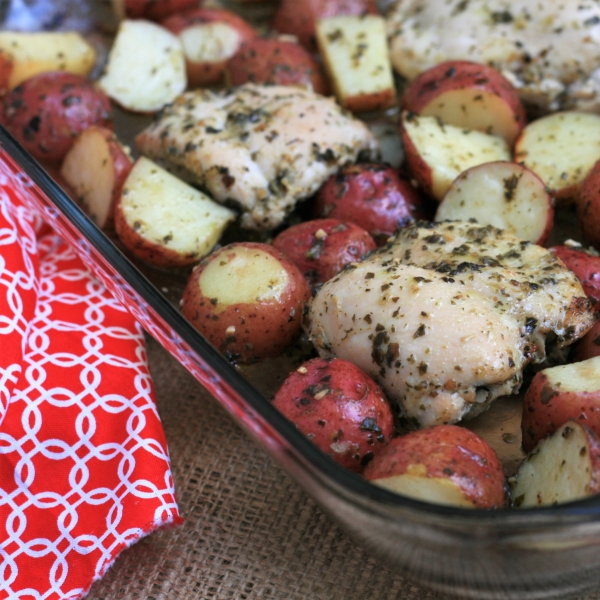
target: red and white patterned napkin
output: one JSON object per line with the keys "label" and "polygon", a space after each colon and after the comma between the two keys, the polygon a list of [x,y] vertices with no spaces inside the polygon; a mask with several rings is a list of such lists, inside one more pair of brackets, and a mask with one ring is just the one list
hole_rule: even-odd
{"label": "red and white patterned napkin", "polygon": [[11,180],[13,176],[0,157],[0,598],[39,599],[81,598],[112,563],[120,551],[159,527],[180,524],[165,437],[157,410],[146,359],[143,332],[133,318],[89,271],[66,243],[39,221]]}

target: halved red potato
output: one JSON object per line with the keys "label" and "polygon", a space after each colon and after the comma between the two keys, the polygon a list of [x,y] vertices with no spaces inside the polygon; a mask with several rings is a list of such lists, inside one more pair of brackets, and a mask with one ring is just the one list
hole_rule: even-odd
{"label": "halved red potato", "polygon": [[401,108],[420,115],[438,117],[445,123],[459,127],[478,130],[503,137],[511,147],[526,122],[526,114],[518,93],[512,84],[495,69],[487,65],[468,61],[453,60],[441,63],[423,72],[409,83],[401,99]]}
{"label": "halved red potato", "polygon": [[598,320],[586,334],[573,345],[573,352],[572,361],[583,361],[600,355],[600,320]]}
{"label": "halved red potato", "polygon": [[314,217],[331,218],[355,224],[367,230],[379,245],[383,245],[393,233],[416,219],[427,219],[431,217],[427,199],[406,179],[400,176],[397,170],[384,163],[361,163],[344,167],[324,183],[316,195],[313,210]]}
{"label": "halved red potato", "polygon": [[115,229],[121,241],[134,255],[151,264],[164,267],[189,265],[197,262],[211,251],[226,227],[236,217],[233,212],[163,169],[147,158],[141,157],[136,162],[123,185],[121,196],[115,210]]}
{"label": "halved red potato", "polygon": [[302,45],[311,50],[315,50],[315,26],[319,19],[340,15],[355,15],[378,14],[378,9],[375,0],[281,0],[273,19],[272,26],[276,31],[293,35],[297,37]]}
{"label": "halved red potato", "polygon": [[112,227],[115,207],[121,195],[124,183],[134,164],[128,150],[118,140],[112,131],[103,127],[92,126],[80,135],[64,158],[60,171],[60,175],[68,185],[73,196],[92,220],[101,228]]}
{"label": "halved red potato", "polygon": [[387,43],[385,21],[380,15],[339,15],[318,20],[316,24],[316,39],[319,52],[322,57],[338,103],[346,109],[355,112],[382,110],[396,104],[396,93]]}
{"label": "halved red potato", "polygon": [[8,93],[4,99],[0,120],[22,145],[38,160],[48,163],[59,164],[73,144],[77,136],[91,126],[96,124],[112,129],[112,114],[110,99],[91,82],[80,75],[56,71],[41,73],[28,79]]}
{"label": "halved red potato", "polygon": [[257,36],[253,27],[238,15],[225,9],[209,8],[202,7],[175,14],[162,21],[162,25],[179,37],[185,56],[188,83],[188,87],[201,87],[219,84],[223,81],[227,61],[237,52],[244,42],[251,40]]}
{"label": "halved red potato", "polygon": [[509,161],[511,157],[510,149],[503,138],[473,130],[469,130],[445,124],[437,117],[421,116],[403,110],[401,117],[400,130],[405,150],[407,163],[411,173],[425,191],[440,202],[450,186],[460,173],[479,164],[495,161]]}
{"label": "halved red potato", "polygon": [[305,363],[288,376],[273,398],[273,405],[292,422],[314,443],[323,451],[344,467],[360,473],[368,462],[381,451],[394,435],[394,421],[391,407],[381,389],[372,378],[352,363],[341,359],[326,360],[317,358]]}
{"label": "halved red potato", "polygon": [[544,182],[554,197],[560,201],[571,200],[575,198],[583,181],[596,161],[600,159],[600,115],[570,111],[566,111],[548,115],[529,123],[523,130],[516,141],[514,151],[514,161],[522,163],[536,173]]}
{"label": "halved red potato", "polygon": [[9,90],[29,79],[41,73],[61,71],[87,77],[95,66],[97,53],[93,45],[84,38],[80,33],[71,31],[57,32],[36,32],[0,31],[0,54],[9,60],[11,64],[7,85]]}
{"label": "halved red potato", "polygon": [[194,270],[186,285],[181,306],[182,313],[215,347],[231,360],[246,363],[252,363],[266,357],[278,355],[297,338],[300,332],[304,305],[311,297],[310,287],[302,274],[289,258],[271,245],[247,242],[241,242],[228,245],[215,252],[201,262]]}
{"label": "halved red potato", "polygon": [[535,375],[524,397],[522,425],[522,434],[523,446],[526,451],[532,450],[539,441],[555,431],[569,419],[573,419],[585,424],[600,435],[600,356],[583,361],[544,369]]}
{"label": "halved red potato", "polygon": [[281,85],[299,85],[325,96],[329,90],[329,85],[320,66],[309,52],[297,42],[288,39],[274,38],[256,38],[245,43],[227,62],[225,77],[228,85],[237,86],[248,82]]}
{"label": "halved red potato", "polygon": [[479,436],[467,429],[454,425],[441,425],[419,430],[394,439],[367,465],[363,474],[371,482],[403,495],[434,503],[470,508],[502,508],[506,503],[505,478],[502,466],[493,449]]}
{"label": "halved red potato", "polygon": [[157,111],[173,100],[186,89],[187,83],[184,52],[179,38],[163,27],[149,21],[141,20],[123,20],[120,25],[109,55],[105,71],[98,84],[105,93],[124,108],[135,112],[150,113]]}
{"label": "halved red potato", "polygon": [[584,292],[592,302],[593,307],[600,308],[600,256],[591,253],[580,247],[569,245],[560,245],[549,248],[565,265],[565,266],[575,273],[581,282]]}
{"label": "halved red potato", "polygon": [[159,21],[173,14],[193,7],[198,6],[200,0],[111,0],[113,10],[118,19],[122,20],[127,18],[134,19],[147,19]]}
{"label": "halved red potato", "polygon": [[549,437],[542,440],[526,458],[518,470],[511,485],[511,498],[513,507],[522,508],[553,505],[578,500],[600,492],[600,438],[588,427],[574,420],[568,420]]}
{"label": "halved red potato", "polygon": [[470,168],[459,175],[449,188],[439,206],[435,217],[435,221],[450,220],[466,220],[473,218],[483,225],[493,225],[523,239],[543,245],[551,232],[554,221],[553,201],[544,184],[538,176],[524,166],[511,162],[501,161],[486,163]]}
{"label": "halved red potato", "polygon": [[592,167],[587,175],[581,184],[576,201],[576,208],[577,220],[585,240],[598,249],[600,249],[600,159]]}
{"label": "halved red potato", "polygon": [[342,222],[334,219],[317,219],[308,221],[292,226],[278,234],[273,241],[273,246],[284,253],[293,261],[309,282],[313,286],[323,283],[338,274],[346,265],[356,262],[360,262],[365,255],[376,248],[375,242],[365,230],[355,224]]}

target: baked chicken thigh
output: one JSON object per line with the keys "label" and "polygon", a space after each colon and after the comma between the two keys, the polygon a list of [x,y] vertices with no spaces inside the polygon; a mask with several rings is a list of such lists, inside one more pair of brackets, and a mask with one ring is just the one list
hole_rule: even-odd
{"label": "baked chicken thigh", "polygon": [[544,362],[549,345],[566,346],[582,336],[595,322],[590,305],[576,276],[549,251],[490,226],[484,227],[472,222],[447,222],[433,224],[415,224],[399,232],[393,240],[361,262],[348,267],[323,285],[311,302],[305,323],[308,334],[322,356],[343,358],[352,361],[376,379],[413,425],[420,427],[456,422],[480,414],[496,397],[516,392],[521,384],[523,369],[530,362]]}

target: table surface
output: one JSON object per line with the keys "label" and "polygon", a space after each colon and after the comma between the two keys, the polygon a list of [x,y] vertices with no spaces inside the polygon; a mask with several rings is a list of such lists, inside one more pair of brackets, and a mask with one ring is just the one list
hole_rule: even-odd
{"label": "table surface", "polygon": [[[236,425],[212,397],[173,359],[154,340],[149,340],[148,353],[160,410],[169,444],[180,509],[186,521],[182,527],[153,534],[122,553],[103,579],[93,585],[88,600],[148,599],[225,600],[283,599],[288,600],[422,600],[450,600],[447,596],[423,589],[397,575],[355,543],[283,472],[281,468]],[[600,600],[600,590],[584,600]]]}

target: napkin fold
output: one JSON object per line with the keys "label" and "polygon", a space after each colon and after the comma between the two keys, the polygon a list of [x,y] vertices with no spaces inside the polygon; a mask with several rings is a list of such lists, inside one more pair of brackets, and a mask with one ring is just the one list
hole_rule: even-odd
{"label": "napkin fold", "polygon": [[143,330],[121,304],[116,301],[63,240],[41,223],[0,153],[0,598],[41,599],[76,599],[85,595],[93,582],[104,574],[121,550],[158,528],[180,524],[166,441],[155,402],[152,381],[147,366]]}

